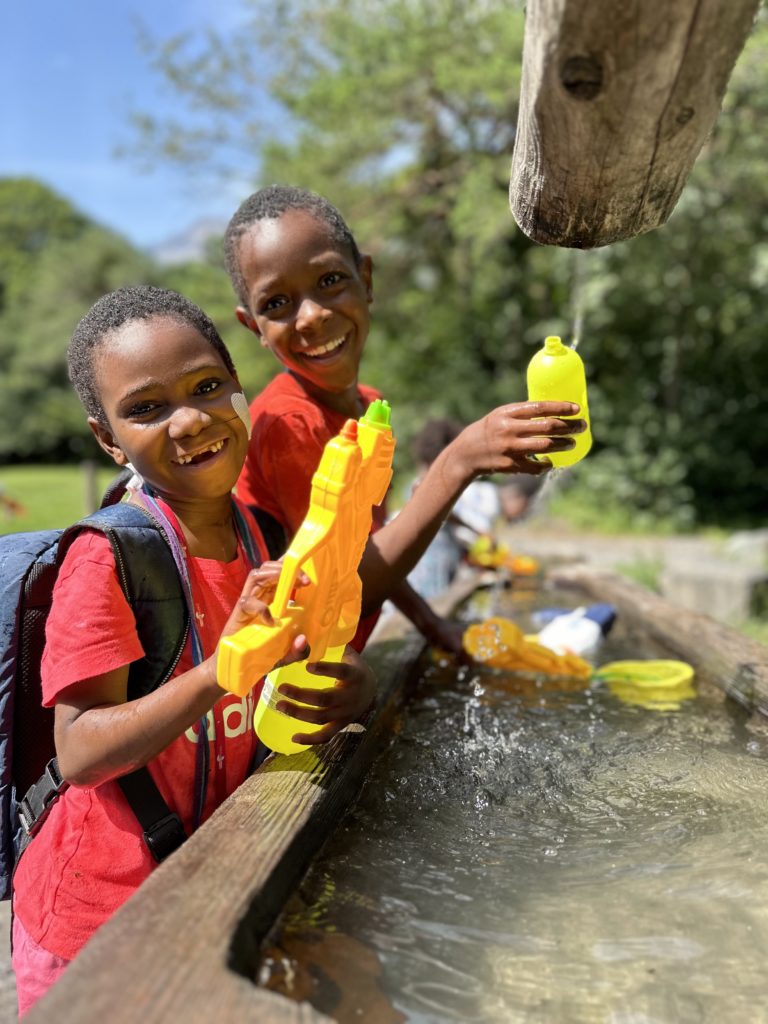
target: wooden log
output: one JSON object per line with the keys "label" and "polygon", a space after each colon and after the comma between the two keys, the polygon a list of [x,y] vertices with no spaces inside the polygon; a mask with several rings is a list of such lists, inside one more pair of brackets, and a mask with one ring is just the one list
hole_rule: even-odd
{"label": "wooden log", "polygon": [[612,603],[617,607],[620,620],[641,634],[643,645],[656,644],[662,656],[673,657],[686,661],[694,667],[698,679],[716,686],[750,711],[768,715],[768,648],[705,614],[681,608],[640,585],[608,571],[581,566],[569,566],[553,570],[549,576],[557,586],[575,588],[593,600]]}
{"label": "wooden log", "polygon": [[590,249],[646,232],[667,222],[695,160],[716,119],[732,68],[746,41],[761,0],[645,0],[627,5],[610,0],[528,0],[525,32],[520,106],[511,175],[510,201],[513,214],[522,231],[539,243]]}
{"label": "wooden log", "polygon": [[416,651],[401,641],[380,647],[375,663],[384,685],[374,717],[365,730],[354,726],[317,751],[271,756],[179,850],[155,870],[131,899],[104,925],[27,1017],[29,1024],[51,1020],[61,1024],[164,1024],[171,1021],[199,1024],[210,1021],[271,1022],[278,1024],[331,1024],[328,1017],[254,985],[258,949],[287,898],[350,802],[383,738],[390,735],[390,719]]}

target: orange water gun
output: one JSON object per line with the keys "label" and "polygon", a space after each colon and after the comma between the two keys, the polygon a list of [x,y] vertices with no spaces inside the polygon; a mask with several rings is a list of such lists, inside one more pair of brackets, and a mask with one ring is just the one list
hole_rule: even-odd
{"label": "orange water gun", "polygon": [[558,654],[524,635],[521,629],[509,620],[499,617],[493,617],[482,623],[471,625],[465,630],[462,641],[464,649],[476,662],[504,670],[589,679],[594,670],[588,662],[574,654]]}
{"label": "orange water gun", "polygon": [[[217,680],[224,689],[242,696],[288,652],[292,640],[302,632],[307,637],[312,661],[340,660],[357,629],[361,609],[362,585],[357,571],[371,527],[373,506],[382,502],[391,480],[395,442],[390,425],[391,409],[385,400],[375,400],[360,421],[348,420],[339,434],[328,442],[312,480],[309,511],[285,554],[274,599],[269,608],[276,625],[251,624],[220,641],[217,665]],[[304,749],[289,738],[299,729],[307,734],[321,727],[300,723],[275,710],[278,687],[282,681],[315,688],[328,688],[335,680],[306,672],[306,660],[277,669],[268,675],[255,714],[255,726],[264,743],[273,750],[288,753]],[[298,576],[303,570],[310,582],[296,590]]]}

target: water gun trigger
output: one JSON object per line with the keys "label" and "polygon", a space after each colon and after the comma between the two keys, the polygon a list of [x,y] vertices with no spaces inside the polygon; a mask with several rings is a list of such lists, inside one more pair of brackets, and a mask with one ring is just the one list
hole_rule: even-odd
{"label": "water gun trigger", "polygon": [[[220,641],[217,668],[219,686],[239,695],[246,694],[255,681],[287,655],[292,640],[299,634],[305,634],[314,659],[322,660],[329,648],[341,650],[353,638],[360,614],[362,589],[357,569],[371,528],[371,496],[384,495],[391,476],[394,441],[391,430],[389,404],[376,399],[360,421],[348,420],[338,435],[327,442],[312,481],[308,511],[284,558],[270,612],[279,625],[270,630],[262,626],[250,626]],[[275,688],[267,679],[258,707],[272,699]],[[274,750],[296,749],[288,743],[279,747],[264,734],[265,743]],[[297,588],[297,578],[302,569],[310,579],[308,585]],[[316,678],[309,673],[303,685],[310,685]],[[275,711],[278,719],[286,717]],[[278,669],[284,672],[293,665]]]}
{"label": "water gun trigger", "polygon": [[289,613],[286,617],[277,618],[274,627],[256,623],[242,628],[235,633],[221,639],[217,656],[217,679],[220,686],[230,692],[242,697],[288,653],[292,642],[301,631],[299,623]]}

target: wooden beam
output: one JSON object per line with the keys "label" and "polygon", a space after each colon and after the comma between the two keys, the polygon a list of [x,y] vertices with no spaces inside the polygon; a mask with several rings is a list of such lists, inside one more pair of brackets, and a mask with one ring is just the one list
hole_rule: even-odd
{"label": "wooden beam", "polygon": [[93,936],[62,977],[24,1018],[31,1024],[54,1021],[58,1024],[144,1024],[269,1021],[278,1024],[333,1024],[326,1016],[255,985],[259,947],[294,887],[356,794],[372,758],[391,733],[391,718],[423,638],[415,646],[402,641],[381,645],[370,657],[381,683],[377,711],[366,729],[352,727],[318,750],[270,757],[175,854],[158,867],[128,902]]}
{"label": "wooden beam", "polygon": [[510,201],[513,214],[522,231],[539,243],[590,249],[641,234],[664,224],[673,210],[697,156],[715,122],[733,66],[751,30],[761,0],[636,0],[632,4],[608,0],[527,0],[520,108],[511,174]]}

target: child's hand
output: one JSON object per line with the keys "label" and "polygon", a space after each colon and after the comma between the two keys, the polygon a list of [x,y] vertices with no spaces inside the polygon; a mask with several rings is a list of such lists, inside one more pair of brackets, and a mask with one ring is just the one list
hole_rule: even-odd
{"label": "child's hand", "polygon": [[[222,636],[232,635],[242,628],[255,623],[271,626],[275,625],[275,621],[269,609],[269,603],[274,597],[282,566],[281,561],[265,562],[249,573],[240,596],[222,631]],[[293,662],[307,656],[307,642],[304,634],[300,634],[292,640],[290,647],[285,656],[275,667]],[[310,581],[307,575],[302,572],[297,575],[296,586],[306,586]]]}
{"label": "child's hand", "polygon": [[428,630],[421,630],[432,647],[453,655],[463,656],[462,640],[465,626],[460,623],[439,617],[438,616]]}
{"label": "child's hand", "polygon": [[[276,705],[276,709],[300,721],[323,725],[321,729],[313,733],[305,734],[298,731],[292,738],[295,743],[316,745],[327,742],[346,725],[356,721],[370,708],[376,693],[376,680],[372,670],[355,650],[348,646],[341,662],[315,662],[307,664],[307,670],[313,674],[336,678],[337,682],[326,690],[317,690],[293,685],[286,683],[280,685],[278,692],[281,698]],[[292,701],[302,701],[298,705]]]}
{"label": "child's hand", "polygon": [[462,461],[474,476],[503,472],[508,473],[517,472],[536,475],[551,469],[551,462],[531,459],[535,455],[540,456],[572,448],[575,442],[569,436],[585,431],[585,420],[565,420],[558,417],[575,415],[580,411],[576,403],[556,401],[537,401],[516,403],[499,407],[464,429],[456,440],[446,448]]}

